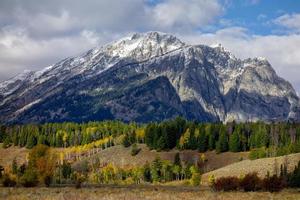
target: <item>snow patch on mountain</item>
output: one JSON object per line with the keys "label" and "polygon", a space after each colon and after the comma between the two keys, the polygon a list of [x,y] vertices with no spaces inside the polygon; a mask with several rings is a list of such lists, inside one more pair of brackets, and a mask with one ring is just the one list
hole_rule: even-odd
{"label": "snow patch on mountain", "polygon": [[24,81],[28,80],[33,77],[32,76],[32,74],[35,72],[28,70],[24,70],[24,72],[19,74],[16,76],[8,80],[1,82],[0,83],[0,95],[6,96],[12,93],[20,87]]}
{"label": "snow patch on mountain", "polygon": [[116,56],[122,58],[127,57],[131,57],[139,61],[143,60],[148,59],[154,56],[159,56],[164,54],[181,48],[185,46],[186,44],[182,42],[177,38],[173,36],[164,33],[154,32],[143,33],[137,33],[130,37],[126,37],[116,42],[111,44],[106,47],[108,51],[112,56]]}
{"label": "snow patch on mountain", "polygon": [[17,114],[19,114],[28,109],[34,105],[40,102],[41,100],[42,99],[38,99],[26,105],[20,109],[15,112]]}

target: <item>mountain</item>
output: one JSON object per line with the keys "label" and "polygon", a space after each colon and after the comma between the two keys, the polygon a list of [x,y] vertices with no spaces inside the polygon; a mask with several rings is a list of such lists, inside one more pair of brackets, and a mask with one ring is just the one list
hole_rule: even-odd
{"label": "mountain", "polygon": [[94,48],[79,56],[65,59],[40,71],[27,71],[7,81],[0,83],[0,123],[15,123],[76,121],[77,122],[93,120],[116,119],[141,122],[156,121],[174,117],[180,115],[186,118],[201,121],[254,121],[258,120],[271,121],[300,120],[300,103],[295,91],[290,83],[278,77],[268,61],[263,58],[257,58],[241,60],[219,45],[212,47],[201,45],[189,45],[169,34],[154,32],[147,33],[139,33],[101,47]]}

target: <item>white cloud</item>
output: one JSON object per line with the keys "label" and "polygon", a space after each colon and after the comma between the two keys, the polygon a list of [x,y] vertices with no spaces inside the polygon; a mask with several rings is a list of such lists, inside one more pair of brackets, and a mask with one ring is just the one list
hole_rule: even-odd
{"label": "white cloud", "polygon": [[266,19],[267,17],[268,16],[264,14],[260,14],[257,16],[257,20],[261,21]]}
{"label": "white cloud", "polygon": [[116,39],[113,33],[96,33],[90,30],[84,30],[73,36],[58,37],[50,39],[42,39],[38,40],[31,38],[26,30],[13,27],[14,28],[7,28],[0,31],[0,79],[4,80],[26,69],[36,70],[59,61],[61,59],[81,53],[101,43],[104,43],[112,39]]}
{"label": "white cloud", "polygon": [[154,25],[162,29],[168,29],[166,30],[175,29],[182,29],[179,31],[186,31],[186,29],[190,29],[194,30],[195,28],[199,28],[213,22],[215,18],[221,15],[223,11],[221,6],[218,1],[206,0],[198,1],[200,0],[188,0],[184,1],[180,0],[166,0],[159,4],[154,7],[152,11],[154,20]]}
{"label": "white cloud", "polygon": [[25,69],[30,69],[34,70],[39,69],[56,62],[63,58],[75,55],[99,44],[103,44],[123,35],[129,32],[139,31],[158,30],[170,32],[192,30],[196,28],[210,24],[215,18],[221,14],[222,8],[218,0],[165,0],[149,3],[149,0],[84,0],[86,1],[62,0],[40,1],[32,0],[2,0],[0,3],[0,80],[6,79]]}
{"label": "white cloud", "polygon": [[276,24],[286,28],[290,29],[299,33],[300,31],[300,14],[296,13],[298,14],[293,13],[295,14],[285,14],[279,17],[272,21]]}
{"label": "white cloud", "polygon": [[138,0],[86,0],[84,2],[73,0],[56,0],[46,1],[26,0],[26,2],[22,0],[2,0],[0,3],[0,25],[6,26],[7,24],[26,28],[31,36],[36,37],[57,36],[63,33],[67,35],[86,29],[96,30],[100,32],[109,30],[114,31],[122,31],[139,27],[140,22],[147,22],[147,7],[144,1]]}
{"label": "white cloud", "polygon": [[70,15],[68,11],[65,10],[63,11],[57,15],[52,15],[44,13],[39,13],[34,15],[30,15],[27,13],[20,11],[18,16],[20,25],[31,31],[31,35],[39,37],[40,36],[48,36],[57,35],[70,31],[74,28],[76,27],[76,23],[78,23],[75,19],[71,19]]}
{"label": "white cloud", "polygon": [[58,36],[64,34],[68,35],[84,29],[95,30],[100,32],[107,31],[122,32],[136,30],[153,30],[158,29],[166,31],[176,31],[199,28],[208,25],[214,21],[216,17],[220,16],[223,12],[223,8],[218,0],[163,0],[150,4],[148,0],[85,0],[84,2],[71,0],[57,0],[38,2],[35,0],[26,0],[26,2],[21,0],[2,0],[0,3],[0,25],[6,26],[7,24],[25,28],[32,37],[49,37]]}

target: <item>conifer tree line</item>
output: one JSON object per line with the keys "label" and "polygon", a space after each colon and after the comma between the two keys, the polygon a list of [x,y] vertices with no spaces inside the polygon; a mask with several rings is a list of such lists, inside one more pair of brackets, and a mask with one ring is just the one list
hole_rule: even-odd
{"label": "conifer tree line", "polygon": [[145,131],[145,142],[150,148],[160,150],[167,150],[175,147],[179,149],[191,149],[203,152],[210,150],[215,150],[219,153],[229,151],[234,152],[247,151],[251,150],[251,154],[255,160],[255,158],[271,156],[286,155],[286,154],[300,152],[300,124],[286,122],[284,123],[268,123],[260,122],[252,123],[248,122],[244,123],[237,123],[233,122],[225,124],[221,123],[198,123],[185,120],[181,118],[176,118],[176,119],[158,123],[151,123],[146,126]]}
{"label": "conifer tree line", "polygon": [[135,143],[146,143],[149,148],[159,150],[169,150],[174,148],[181,149],[191,149],[203,152],[210,150],[215,150],[218,152],[223,152],[230,151],[234,152],[247,151],[251,150],[251,156],[253,159],[263,157],[289,154],[290,153],[300,152],[300,124],[287,122],[275,123],[253,122],[237,123],[233,122],[225,124],[221,123],[199,123],[192,121],[188,121],[182,118],[178,117],[173,119],[160,122],[156,122],[145,124],[129,123],[125,123],[118,121],[109,121],[82,123],[59,123],[37,124],[0,126],[0,142],[4,143],[3,147],[11,145],[31,148],[38,144],[44,144],[53,147],[69,147],[90,144],[95,141],[109,137],[114,139],[109,140],[109,146],[116,144],[122,144],[127,147]]}
{"label": "conifer tree line", "polygon": [[134,135],[138,127],[137,123],[131,123],[127,124],[119,121],[104,121],[100,122],[78,123],[65,122],[67,123],[58,123],[36,124],[0,126],[0,142],[4,142],[4,146],[13,145],[23,147],[31,148],[39,144],[44,144],[48,146],[55,147],[69,147],[89,144],[95,141],[110,137],[111,136],[115,138],[121,135]]}

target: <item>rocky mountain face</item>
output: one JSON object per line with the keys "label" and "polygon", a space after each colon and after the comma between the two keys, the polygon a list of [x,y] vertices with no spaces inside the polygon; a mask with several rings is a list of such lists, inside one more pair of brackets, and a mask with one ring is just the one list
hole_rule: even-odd
{"label": "rocky mountain face", "polygon": [[7,81],[0,83],[0,122],[5,123],[53,122],[72,121],[80,122],[93,120],[116,119],[127,121],[147,122],[171,118],[179,115],[189,119],[194,119],[198,121],[254,121],[258,120],[273,121],[300,120],[300,105],[299,100],[291,84],[276,75],[269,62],[262,58],[257,58],[242,60],[237,58],[221,46],[188,45],[171,35],[155,32],[149,32],[142,34],[136,34],[104,46],[92,49],[80,56],[65,59],[40,71],[27,71]]}

